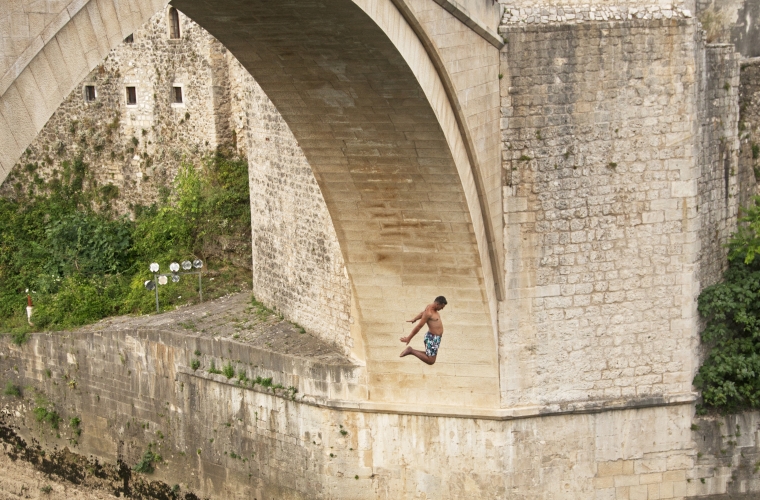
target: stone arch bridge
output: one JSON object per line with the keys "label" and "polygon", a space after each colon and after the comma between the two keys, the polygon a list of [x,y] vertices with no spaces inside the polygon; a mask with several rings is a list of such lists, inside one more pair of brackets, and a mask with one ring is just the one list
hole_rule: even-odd
{"label": "stone arch bridge", "polygon": [[[499,381],[496,303],[503,295],[503,262],[499,117],[499,50],[504,43],[496,33],[501,7],[492,1],[416,0],[201,1],[181,0],[171,3],[217,37],[253,75],[286,120],[311,165],[330,212],[351,281],[356,318],[354,355],[367,361],[368,393],[361,398],[382,403],[428,403],[485,408],[499,408]],[[0,183],[64,98],[120,42],[167,4],[164,0],[72,0],[68,2],[44,2],[43,14],[32,4],[6,19],[8,31],[0,61]],[[422,375],[420,363],[401,362],[398,357],[406,316],[441,293],[453,304],[447,311],[447,342],[458,351]]]}

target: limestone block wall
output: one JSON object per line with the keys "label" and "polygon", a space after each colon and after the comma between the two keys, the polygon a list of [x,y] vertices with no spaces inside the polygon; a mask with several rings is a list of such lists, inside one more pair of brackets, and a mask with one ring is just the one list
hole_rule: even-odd
{"label": "limestone block wall", "polygon": [[[21,183],[23,172],[33,171],[35,177],[47,182],[61,174],[63,162],[81,156],[91,167],[92,181],[101,186],[112,184],[119,188],[121,196],[113,202],[118,213],[130,212],[130,205],[149,205],[157,200],[159,191],[170,186],[182,161],[200,165],[203,157],[215,151],[218,146],[234,142],[231,122],[239,124],[242,111],[233,116],[230,106],[232,88],[227,69],[231,65],[239,65],[219,42],[197,24],[180,13],[181,39],[169,39],[167,13],[162,10],[151,17],[148,22],[133,33],[133,43],[123,43],[111,51],[101,65],[87,75],[66,98],[22,156],[0,188],[0,195],[13,196],[18,189],[33,193],[39,191],[35,184]],[[126,86],[136,87],[137,104],[132,106],[126,103]],[[174,105],[171,93],[174,86],[182,87],[183,103]],[[90,102],[85,97],[84,87],[95,86],[96,99]]]}
{"label": "limestone block wall", "polygon": [[4,75],[24,52],[31,40],[42,35],[47,27],[63,20],[68,20],[67,3],[54,0],[45,0],[38,2],[27,2],[13,1],[5,3],[0,16],[0,55],[0,75]]}
{"label": "limestone block wall", "polygon": [[721,280],[727,264],[725,243],[735,230],[739,203],[740,178],[738,125],[739,119],[739,55],[732,44],[711,44],[697,54],[700,67],[698,102],[701,125],[701,136],[696,148],[700,170],[698,185],[698,212],[701,220],[698,235],[699,243],[699,271],[696,276],[700,290]]}
{"label": "limestone block wall", "polygon": [[739,105],[740,109],[739,134],[740,145],[739,160],[739,204],[743,207],[748,206],[757,192],[758,167],[760,167],[760,58],[742,61],[740,73],[740,88]]}
{"label": "limestone block wall", "polygon": [[[737,417],[694,419],[692,404],[602,412],[539,416],[512,420],[431,416],[343,409],[300,396],[305,392],[312,394],[330,386],[349,387],[360,380],[356,366],[322,366],[253,349],[245,345],[164,332],[102,332],[85,334],[37,335],[21,348],[4,343],[0,349],[0,377],[24,388],[24,399],[0,395],[0,424],[13,427],[28,441],[38,440],[45,449],[68,447],[75,453],[111,462],[121,460],[131,467],[150,445],[163,457],[151,479],[160,479],[207,498],[382,499],[415,498],[459,499],[472,498],[652,499],[701,497],[728,498],[727,493],[750,495],[760,490],[754,464],[760,456],[757,413]],[[300,387],[300,393],[254,389],[206,372],[210,359],[227,362],[251,375],[274,376],[274,382]],[[46,399],[63,419],[58,431],[35,421],[32,409]],[[74,416],[81,418],[81,435],[76,436],[66,424]],[[187,366],[197,348],[203,365],[196,371]]]}
{"label": "limestone block wall", "polygon": [[265,93],[242,66],[234,66],[233,72],[242,75],[246,116],[245,140],[247,144],[251,193],[254,296],[320,337],[342,348],[347,355],[354,350],[361,357],[360,338],[351,336],[351,292],[350,283],[330,214],[312,170],[292,132]]}
{"label": "limestone block wall", "polygon": [[609,400],[643,400],[653,396],[678,394],[688,398],[695,364],[696,322],[694,276],[699,250],[698,176],[695,146],[699,138],[695,22],[690,18],[581,23],[574,25],[502,25],[501,32],[510,40],[502,55],[502,123],[508,299],[500,307],[502,404],[507,406]]}

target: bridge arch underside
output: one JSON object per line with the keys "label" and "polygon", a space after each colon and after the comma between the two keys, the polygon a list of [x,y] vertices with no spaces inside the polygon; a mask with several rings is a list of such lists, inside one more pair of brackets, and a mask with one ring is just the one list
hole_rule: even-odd
{"label": "bridge arch underside", "polygon": [[[498,408],[498,355],[489,303],[488,280],[484,278],[483,249],[476,232],[483,219],[473,211],[472,179],[464,175],[461,140],[453,134],[440,109],[430,104],[446,99],[439,89],[422,89],[419,77],[431,71],[430,60],[409,58],[423,48],[390,0],[371,2],[376,20],[351,0],[219,1],[181,0],[171,3],[219,39],[251,73],[285,119],[311,165],[331,215],[352,284],[359,324],[364,344],[370,402]],[[437,295],[445,295],[450,304],[444,313],[445,333],[436,364],[430,367],[412,358],[398,358],[403,347],[398,338],[412,330],[408,321]],[[424,329],[412,343],[421,349]]]}

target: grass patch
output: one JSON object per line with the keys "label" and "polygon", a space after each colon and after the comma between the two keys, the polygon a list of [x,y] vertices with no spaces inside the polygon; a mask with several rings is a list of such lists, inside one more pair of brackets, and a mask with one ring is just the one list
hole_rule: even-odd
{"label": "grass patch", "polygon": [[235,370],[231,363],[232,362],[228,362],[223,366],[222,373],[228,379],[232,378],[235,374]]}
{"label": "grass patch", "polygon": [[264,321],[268,320],[272,316],[277,316],[274,311],[268,308],[262,303],[258,301],[254,295],[252,295],[251,304],[252,302],[254,316],[260,321]]}
{"label": "grass patch", "polygon": [[213,374],[220,374],[223,372],[222,371],[216,368],[215,361],[212,359],[210,362],[210,366],[208,370],[208,373]]}
{"label": "grass patch", "polygon": [[21,397],[21,391],[20,387],[15,385],[11,381],[7,382],[4,389],[3,394],[8,396]]}
{"label": "grass patch", "polygon": [[10,334],[12,343],[18,346],[25,344],[30,338],[28,331],[15,331]]}
{"label": "grass patch", "polygon": [[71,428],[73,433],[77,436],[80,436],[82,431],[81,428],[81,419],[78,417],[74,417],[70,419],[69,424]]}
{"label": "grass patch", "polygon": [[193,359],[190,364],[191,368],[195,371],[200,367],[200,360],[196,359]]}

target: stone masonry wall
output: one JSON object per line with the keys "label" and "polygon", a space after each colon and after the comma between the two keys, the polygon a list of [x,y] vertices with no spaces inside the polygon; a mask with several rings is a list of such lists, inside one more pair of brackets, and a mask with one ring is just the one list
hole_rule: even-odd
{"label": "stone masonry wall", "polygon": [[[0,425],[13,427],[29,442],[36,440],[47,450],[66,447],[83,456],[134,465],[149,446],[163,457],[149,479],[159,479],[210,499],[389,499],[409,498],[464,499],[607,499],[616,500],[686,498],[760,491],[755,464],[760,455],[760,416],[755,413],[722,419],[708,418],[693,419],[694,406],[685,405],[501,420],[361,412],[313,405],[299,398],[308,391],[297,376],[268,371],[276,366],[292,366],[313,378],[350,379],[352,367],[302,367],[303,360],[271,358],[249,346],[166,332],[104,332],[36,335],[22,348],[4,343],[0,348],[0,380],[23,387],[23,399],[0,395]],[[300,393],[248,388],[206,370],[210,359],[229,362],[249,375],[275,376],[275,383],[299,385]],[[46,401],[63,417],[58,431],[35,420],[32,410]],[[197,371],[187,366],[197,348],[203,363]],[[81,418],[81,435],[77,435],[67,423],[74,416]]]}
{"label": "stone masonry wall", "polygon": [[739,181],[740,177],[738,158],[739,146],[738,135],[739,108],[738,104],[739,82],[739,55],[731,44],[708,44],[704,51],[699,53],[700,71],[698,101],[701,125],[701,136],[696,148],[700,170],[698,185],[698,210],[701,221],[698,234],[699,244],[699,271],[696,277],[699,282],[700,290],[720,281],[727,264],[727,250],[724,245],[735,230],[739,204]]}
{"label": "stone masonry wall", "polygon": [[[166,11],[156,14],[133,35],[134,43],[124,43],[112,51],[99,67],[90,73],[64,101],[44,127],[0,188],[0,195],[13,196],[18,189],[35,192],[37,184],[25,185],[20,182],[21,171],[33,171],[38,183],[49,181],[61,173],[63,162],[81,156],[90,167],[94,182],[100,186],[111,184],[119,188],[120,195],[113,203],[117,213],[129,212],[132,205],[149,205],[158,199],[160,191],[170,186],[182,162],[200,165],[203,157],[215,151],[217,146],[234,142],[230,126],[230,82],[225,78],[226,66],[239,63],[233,59],[229,61],[224,47],[197,24],[180,14],[181,39],[169,39]],[[137,105],[132,106],[126,104],[126,86],[136,86]],[[183,104],[172,104],[172,86],[182,86]],[[97,99],[91,103],[84,98],[85,85],[95,85]]]}
{"label": "stone masonry wall", "polygon": [[533,404],[577,404],[597,400],[643,401],[652,396],[690,393],[696,355],[696,312],[694,278],[698,247],[697,170],[698,117],[695,25],[692,19],[581,23],[576,25],[502,25],[501,32],[510,40],[502,55],[502,123],[508,298],[500,308],[502,404],[506,406]]}
{"label": "stone masonry wall", "polygon": [[246,126],[251,196],[253,250],[254,295],[260,300],[274,306],[292,320],[302,325],[309,331],[338,346],[348,355],[354,346],[350,333],[350,316],[351,292],[349,280],[335,230],[325,202],[312,170],[295,138],[282,117],[257,84],[241,66],[235,73],[245,73],[244,99],[247,104]]}
{"label": "stone masonry wall", "polygon": [[757,182],[760,164],[760,58],[742,61],[740,73],[740,89],[739,103],[740,111],[739,134],[740,143],[739,162],[740,166],[739,195],[739,202],[741,207],[747,207],[753,202],[753,198],[757,194]]}

